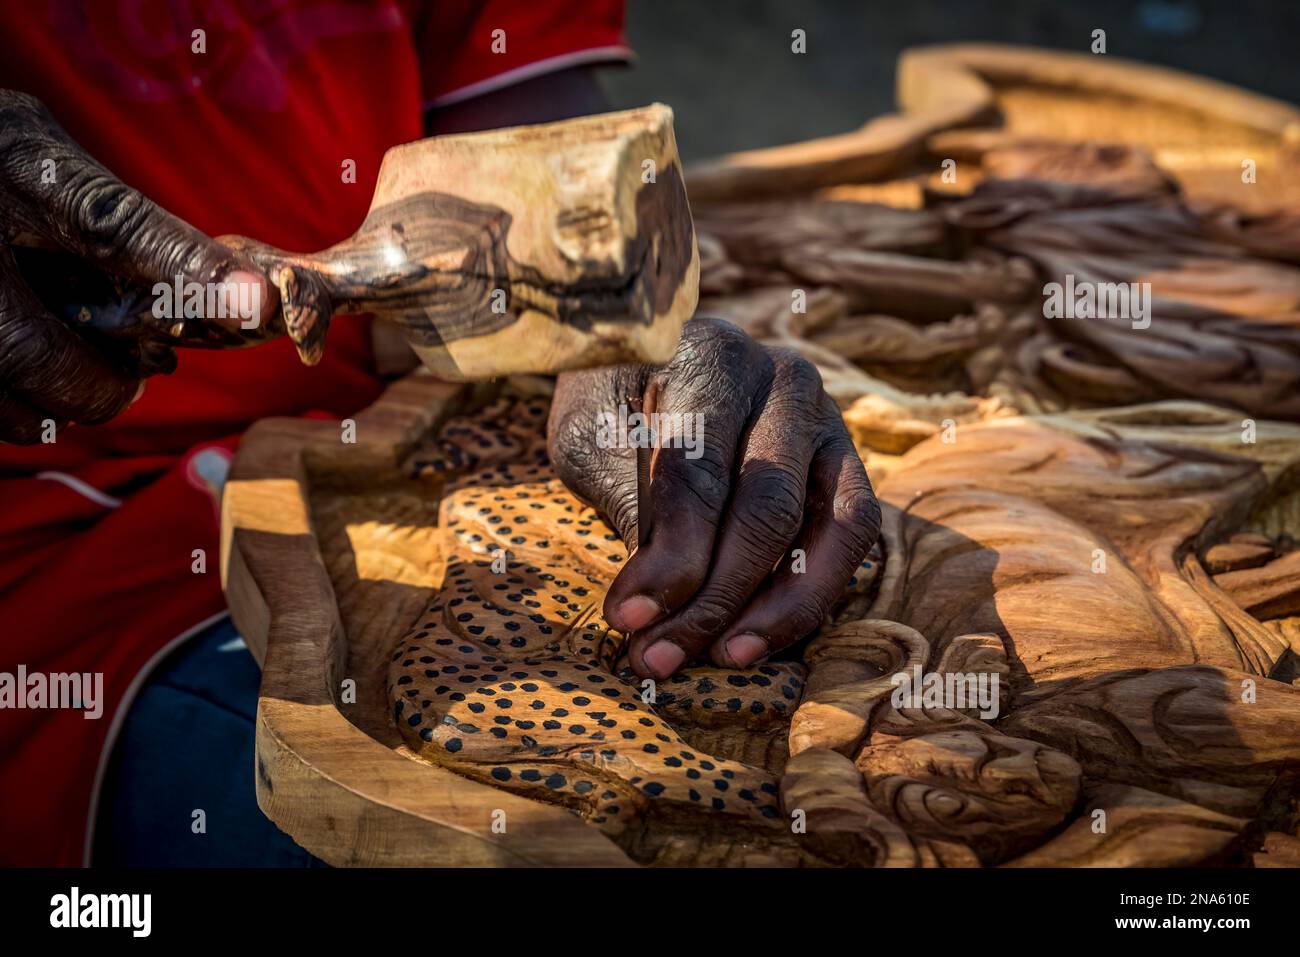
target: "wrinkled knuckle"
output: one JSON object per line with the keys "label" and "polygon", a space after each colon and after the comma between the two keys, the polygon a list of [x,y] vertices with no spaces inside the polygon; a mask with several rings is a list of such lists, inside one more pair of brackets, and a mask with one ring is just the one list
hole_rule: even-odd
{"label": "wrinkled knuckle", "polygon": [[745,332],[733,323],[721,318],[704,316],[697,316],[684,325],[681,342],[689,344],[695,344],[705,342],[720,342],[745,341],[749,338]]}
{"label": "wrinkled knuckle", "polygon": [[571,457],[573,453],[570,448],[574,443],[576,431],[572,417],[567,416],[560,419],[552,418],[548,425],[547,440],[548,457],[554,469],[559,473],[569,467]]}
{"label": "wrinkled knuckle", "polygon": [[612,501],[616,501],[617,484],[611,471],[604,464],[592,459],[579,456],[570,460],[565,467],[555,469],[557,476],[563,485],[582,500],[602,510],[606,510]]}
{"label": "wrinkled knuckle", "polygon": [[747,333],[731,323],[721,319],[697,318],[685,325],[675,362],[677,367],[716,379],[720,374],[734,376],[746,367],[756,344]]}
{"label": "wrinkled knuckle", "polygon": [[690,463],[685,473],[685,488],[709,515],[719,513],[725,505],[730,491],[730,485],[725,464],[719,461],[717,454],[706,454]]}
{"label": "wrinkled knuckle", "polygon": [[681,626],[692,643],[696,644],[716,638],[729,626],[735,615],[736,605],[728,601],[718,593],[698,597],[682,617]]}
{"label": "wrinkled knuckle", "polygon": [[634,486],[630,486],[617,466],[620,462],[616,452],[601,448],[593,439],[593,422],[582,414],[570,413],[550,422],[547,436],[548,458],[555,475],[567,489],[603,514],[623,536],[628,537],[635,524],[636,499]]}
{"label": "wrinkled knuckle", "polygon": [[699,540],[687,540],[685,535],[679,542],[656,541],[654,531],[650,539],[656,550],[662,553],[672,553],[671,563],[663,563],[659,572],[662,577],[660,592],[674,597],[673,605],[680,608],[699,593],[707,578],[710,568],[710,554],[707,547],[701,548]]}
{"label": "wrinkled knuckle", "polygon": [[825,624],[828,613],[843,591],[844,582],[835,582],[833,588],[828,584],[815,589],[813,595],[803,608],[796,613],[795,620],[798,627],[797,633],[801,639]]}
{"label": "wrinkled knuckle", "polygon": [[42,200],[47,192],[38,173],[42,170],[44,161],[50,160],[51,129],[54,124],[43,103],[28,94],[12,91],[0,91],[0,183],[12,208],[6,210],[13,222],[0,222],[0,236],[10,237],[22,226],[33,229],[36,224],[25,219],[22,209],[38,198],[31,195],[35,191]]}
{"label": "wrinkled knuckle", "polygon": [[784,387],[810,400],[815,400],[822,394],[823,384],[820,372],[815,364],[796,351],[787,347],[769,347],[769,351],[772,355],[774,364],[778,370]]}
{"label": "wrinkled knuckle", "polygon": [[630,537],[634,529],[638,527],[637,519],[638,499],[634,485],[622,493],[612,491],[611,500],[604,508],[604,512],[609,520],[625,539]]}
{"label": "wrinkled knuckle", "polygon": [[850,433],[838,408],[833,406],[830,410],[819,410],[810,417],[810,426],[824,443],[832,444],[843,449],[844,454],[862,461]]}
{"label": "wrinkled knuckle", "polygon": [[19,110],[44,110],[43,103],[35,96],[20,90],[5,89],[0,91],[0,110],[7,112],[12,109]]}
{"label": "wrinkled knuckle", "polygon": [[47,426],[52,422],[58,429],[67,423],[59,419],[46,418],[40,413],[26,405],[20,398],[0,390],[0,441],[13,444],[25,445],[34,444],[39,441]]}
{"label": "wrinkled knuckle", "polygon": [[11,90],[0,90],[0,128],[18,133],[25,132],[30,133],[33,127],[47,125],[52,118],[43,102],[38,98],[23,91]]}
{"label": "wrinkled knuckle", "polygon": [[60,409],[67,409],[76,422],[84,424],[99,424],[114,418],[129,406],[138,384],[116,376],[108,371],[88,365],[74,352],[59,348],[56,359],[42,370],[43,384],[48,388],[57,388]]}
{"label": "wrinkled knuckle", "polygon": [[763,407],[764,414],[799,423],[800,435],[811,437],[827,434],[827,423],[821,411],[822,384],[820,374],[813,364],[799,356],[786,355],[788,349],[768,350],[772,367],[771,382]]}
{"label": "wrinkled knuckle", "polygon": [[706,588],[701,590],[698,598],[710,600],[726,609],[726,614],[731,617],[743,605],[753,592],[757,584],[756,578],[761,579],[769,569],[763,568],[762,575],[754,576],[754,569],[741,566],[733,566],[724,571],[714,570]]}
{"label": "wrinkled knuckle", "polygon": [[77,416],[77,420],[80,424],[91,425],[100,424],[108,421],[125,411],[134,396],[135,388],[106,388],[89,397],[83,409]]}
{"label": "wrinkled knuckle", "polygon": [[551,421],[547,436],[548,454],[552,465],[559,476],[567,482],[569,477],[578,478],[593,465],[598,452],[589,420],[584,415],[568,414],[559,419]]}
{"label": "wrinkled knuckle", "polygon": [[0,371],[8,382],[20,382],[31,377],[40,376],[48,380],[56,377],[62,364],[63,357],[44,323],[21,307],[0,309]]}
{"label": "wrinkled knuckle", "polygon": [[791,641],[797,641],[807,636],[823,624],[827,610],[832,605],[833,597],[827,588],[817,588],[804,600],[798,603],[790,612],[784,621]]}
{"label": "wrinkled knuckle", "polygon": [[110,258],[120,253],[122,249],[137,244],[152,210],[152,203],[140,194],[102,172],[90,169],[72,183],[67,193],[67,222],[91,256],[102,258]]}
{"label": "wrinkled knuckle", "polygon": [[804,505],[801,487],[789,474],[773,467],[747,480],[743,496],[738,497],[736,519],[755,541],[783,544],[790,542],[803,523]]}
{"label": "wrinkled knuckle", "polygon": [[860,553],[856,557],[860,560],[875,542],[879,534],[881,523],[881,510],[878,500],[869,487],[856,487],[838,495],[833,502],[835,520],[849,532],[853,545]]}
{"label": "wrinkled knuckle", "polygon": [[10,339],[19,334],[23,326],[27,323],[26,310],[22,309],[16,299],[13,283],[18,281],[10,276],[3,268],[4,247],[0,247],[0,366],[6,363],[13,345]]}

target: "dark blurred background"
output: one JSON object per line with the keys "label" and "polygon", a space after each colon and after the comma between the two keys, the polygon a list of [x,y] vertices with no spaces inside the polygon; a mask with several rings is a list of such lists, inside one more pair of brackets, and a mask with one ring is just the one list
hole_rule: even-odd
{"label": "dark blurred background", "polygon": [[[965,41],[1009,42],[1088,53],[1093,29],[1106,29],[1108,55],[1163,65],[1218,79],[1300,105],[1300,0],[857,0],[628,0],[627,34],[640,59],[630,69],[604,71],[603,79],[615,107],[632,107],[659,100],[674,106],[679,150],[690,159],[847,131],[893,108],[894,67],[899,52],[912,45]],[[807,54],[791,53],[791,30],[806,30]]]}

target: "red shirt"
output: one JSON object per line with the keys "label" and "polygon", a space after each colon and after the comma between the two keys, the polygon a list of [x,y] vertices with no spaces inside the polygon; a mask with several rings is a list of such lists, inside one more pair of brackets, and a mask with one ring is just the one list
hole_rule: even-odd
{"label": "red shirt", "polygon": [[[422,136],[422,107],[450,103],[554,69],[627,55],[617,0],[370,0],[48,0],[0,5],[6,56],[0,60],[0,86],[34,93],[84,148],[127,183],[210,235],[241,234],[290,250],[321,250],[350,235],[365,217],[382,154],[390,146]],[[103,672],[105,705],[98,721],[71,710],[0,710],[0,864],[68,865],[85,862],[97,786],[117,727],[142,677],[181,634],[222,612],[215,499],[204,466],[235,447],[242,430],[264,415],[352,414],[378,397],[383,385],[372,369],[368,326],[356,319],[333,323],[322,363],[304,368],[288,340],[238,352],[181,351],[178,372],[150,380],[142,399],[108,426],[62,429],[55,444],[0,449],[0,672]],[[206,573],[193,573],[195,548],[206,553]],[[343,162],[355,160],[355,184],[342,181]],[[492,52],[497,30],[504,30],[504,52]]]}

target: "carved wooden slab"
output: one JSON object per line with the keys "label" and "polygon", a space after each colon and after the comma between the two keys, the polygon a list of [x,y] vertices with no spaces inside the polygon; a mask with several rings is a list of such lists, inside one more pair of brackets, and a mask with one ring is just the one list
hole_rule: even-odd
{"label": "carved wooden slab", "polygon": [[[1131,827],[1164,829],[1178,817],[1183,864],[1224,851],[1247,821],[1266,813],[1300,758],[1300,691],[1266,677],[1290,649],[1220,590],[1197,557],[1198,544],[1222,537],[1274,493],[1277,478],[1300,465],[1300,426],[1271,425],[1261,457],[1215,451],[1206,440],[1205,421],[1232,429],[1231,416],[1191,403],[1130,410],[1121,418],[1003,418],[972,426],[951,446],[933,438],[907,453],[877,490],[886,504],[883,567],[868,562],[838,617],[792,661],[737,673],[689,667],[649,697],[619,660],[623,639],[599,618],[603,593],[626,553],[606,526],[558,485],[544,461],[539,401],[505,399],[412,453],[409,468],[441,487],[439,532],[448,563],[444,583],[396,643],[388,668],[388,693],[397,727],[420,758],[510,792],[572,808],[640,862],[1004,863],[1037,848],[1081,811],[1148,807]],[[1000,675],[997,721],[982,721],[974,710],[892,706],[893,676],[919,669],[941,675]],[[823,823],[825,802],[856,807],[850,823]],[[1081,808],[1087,790],[1106,781],[1129,787],[1100,791],[1096,808]],[[791,831],[791,816],[802,809],[815,841]],[[1143,415],[1160,423],[1158,444],[1143,433]],[[1170,863],[1167,845],[1151,863]]]}
{"label": "carved wooden slab", "polygon": [[[1300,463],[1300,426],[1270,425],[1255,457],[1214,451],[1215,427],[1232,421],[1212,407],[1185,403],[1074,417],[1004,418],[971,427],[950,447],[936,437],[911,450],[879,488],[887,513],[882,563],[873,555],[833,621],[792,660],[737,673],[690,667],[657,690],[652,704],[619,661],[621,639],[599,620],[598,605],[624,551],[605,526],[557,485],[540,453],[544,398],[507,397],[432,431],[409,396],[431,388],[416,379],[357,422],[388,449],[343,447],[326,423],[298,451],[300,478],[270,477],[287,452],[284,431],[255,435],[229,490],[231,594],[242,628],[251,619],[247,561],[272,580],[262,618],[304,637],[271,642],[259,722],[259,790],[266,810],[312,849],[339,863],[476,860],[448,847],[443,831],[521,848],[492,854],[495,862],[560,860],[545,834],[576,811],[603,844],[569,843],[568,859],[589,862],[616,853],[651,863],[965,864],[1098,862],[1151,864],[1241,860],[1246,822],[1277,817],[1294,793],[1290,779],[1300,758],[1300,691],[1268,677],[1292,653],[1276,634],[1230,601],[1204,570],[1197,550],[1269,498]],[[997,719],[983,721],[975,708],[894,707],[892,677],[919,669],[941,675],[1000,675]],[[424,813],[457,821],[415,829],[415,848],[340,827],[336,774],[353,800],[402,819],[404,802],[425,799]],[[1090,828],[1095,810],[1124,823],[1114,847]],[[282,524],[290,501],[303,515],[297,535],[257,530]],[[311,642],[313,621],[338,617],[323,647]],[[350,741],[345,758],[331,758],[341,730]],[[330,602],[301,603],[306,587]],[[325,568],[312,573],[314,539]]]}
{"label": "carved wooden slab", "polygon": [[[545,387],[533,382],[460,392],[419,377],[400,384],[357,420],[357,443],[341,444],[337,424],[264,422],[246,440],[226,495],[225,574],[237,622],[266,661],[258,740],[258,798],[268,814],[305,846],[334,863],[595,863],[877,866],[1290,866],[1300,859],[1300,568],[1300,339],[1300,217],[1282,192],[1261,191],[1246,213],[1136,144],[1060,140],[1026,128],[945,133],[917,153],[937,171],[945,150],[960,158],[958,184],[903,178],[856,191],[714,206],[699,212],[702,308],[809,356],[840,405],[884,506],[883,537],[824,626],[788,657],[739,673],[694,665],[652,688],[633,679],[599,608],[627,550],[607,526],[559,485],[544,458]],[[1143,314],[1052,313],[1051,283],[1151,283]],[[1041,58],[995,68],[969,49],[958,58],[1010,101],[1045,105]],[[1291,122],[1273,107],[1216,130],[1235,143]],[[1231,96],[1180,114],[1186,143]],[[1121,89],[1113,78],[1064,102]]]}

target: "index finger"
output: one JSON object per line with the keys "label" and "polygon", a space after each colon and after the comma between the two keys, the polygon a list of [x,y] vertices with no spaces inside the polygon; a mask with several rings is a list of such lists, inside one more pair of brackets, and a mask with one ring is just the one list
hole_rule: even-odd
{"label": "index finger", "polygon": [[809,508],[807,523],[793,545],[805,555],[805,563],[783,562],[729,628],[711,647],[711,658],[724,667],[745,668],[810,634],[824,619],[826,613],[841,594],[878,536],[881,524],[881,511],[861,460],[846,431],[828,440],[817,452],[809,472]]}

